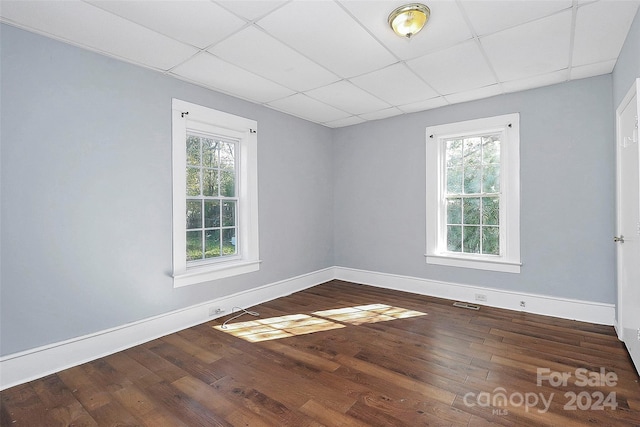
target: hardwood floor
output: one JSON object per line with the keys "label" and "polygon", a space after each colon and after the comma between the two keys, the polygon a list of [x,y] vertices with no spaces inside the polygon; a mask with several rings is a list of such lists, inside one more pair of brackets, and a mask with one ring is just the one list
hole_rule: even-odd
{"label": "hardwood floor", "polygon": [[219,327],[230,315],[2,392],[1,426],[282,426],[482,426],[486,425],[525,426],[640,425],[640,388],[637,375],[624,348],[610,327],[484,307],[477,311],[453,307],[452,301],[334,281],[251,308],[261,313],[259,317],[245,315],[229,323],[227,330]]}

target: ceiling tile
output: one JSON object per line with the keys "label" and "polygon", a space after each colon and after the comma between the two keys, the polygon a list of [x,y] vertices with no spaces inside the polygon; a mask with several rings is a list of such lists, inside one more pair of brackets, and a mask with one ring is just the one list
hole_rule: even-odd
{"label": "ceiling tile", "polygon": [[323,65],[341,77],[346,78],[366,73],[396,62],[395,58],[363,28],[340,7],[336,3],[328,1],[292,1],[257,22],[259,26],[265,29],[271,34],[304,55]]}
{"label": "ceiling tile", "polygon": [[568,70],[564,70],[556,71],[551,73],[539,75],[536,76],[502,83],[503,90],[506,92],[513,92],[527,90],[539,87],[542,87],[567,81],[568,77]]}
{"label": "ceiling tile", "polygon": [[571,68],[570,77],[572,79],[579,79],[601,75],[611,73],[615,67],[616,61],[615,59],[612,60],[590,64]]}
{"label": "ceiling tile", "polygon": [[601,1],[585,5],[577,9],[574,46],[572,65],[578,66],[616,59],[621,49],[638,7],[639,1]]}
{"label": "ceiling tile", "polygon": [[401,115],[403,112],[397,108],[392,107],[386,109],[375,111],[368,113],[362,114],[359,116],[367,120],[375,120]]}
{"label": "ceiling tile", "polygon": [[444,106],[449,104],[447,100],[443,97],[437,97],[433,98],[397,107],[406,113],[410,113],[427,110]]}
{"label": "ceiling tile", "polygon": [[270,102],[268,105],[274,108],[292,115],[319,123],[324,123],[331,122],[349,117],[349,114],[302,94],[296,94],[286,98]]}
{"label": "ceiling tile", "polygon": [[482,87],[497,83],[475,41],[469,41],[454,47],[433,53],[407,62],[410,67],[432,87],[441,94],[449,94]]}
{"label": "ceiling tile", "polygon": [[324,123],[326,126],[334,128],[349,126],[362,123],[367,121],[357,116],[352,116],[347,118]]}
{"label": "ceiling tile", "polygon": [[419,78],[403,64],[398,63],[374,72],[350,79],[350,81],[359,87],[375,95],[392,105],[401,105],[410,103],[437,96],[437,93]]}
{"label": "ceiling tile", "polygon": [[216,90],[244,98],[255,102],[264,103],[291,95],[293,91],[221,60],[206,52],[202,52],[174,69],[170,72],[175,75]]}
{"label": "ceiling tile", "polygon": [[198,50],[168,37],[138,25],[84,2],[72,0],[66,1],[3,1],[0,10],[2,17],[23,27],[93,50],[111,55],[152,68],[167,70],[195,54]]}
{"label": "ceiling tile", "polygon": [[515,80],[560,70],[568,67],[572,12],[566,11],[555,15],[484,37],[480,39],[489,60],[501,81]]}
{"label": "ceiling tile", "polygon": [[370,112],[390,107],[390,105],[368,93],[347,81],[342,81],[306,92],[307,95],[313,98],[336,107],[352,114],[358,114]]}
{"label": "ceiling tile", "polygon": [[264,16],[277,8],[287,1],[259,0],[244,0],[240,1],[236,0],[221,0],[216,2],[241,17],[251,21],[255,20]]}
{"label": "ceiling tile", "polygon": [[253,27],[247,27],[213,47],[208,51],[225,60],[248,70],[254,70],[257,74],[297,91],[304,91],[326,85],[339,80],[338,76],[316,64],[257,28]]}
{"label": "ceiling tile", "polygon": [[205,48],[242,28],[247,23],[219,6],[209,1],[124,1],[102,0],[98,1],[92,0],[90,3],[165,35],[200,48]]}
{"label": "ceiling tile", "polygon": [[495,96],[501,94],[502,90],[499,84],[492,85],[476,89],[469,90],[464,92],[447,95],[446,98],[450,103],[460,103]]}
{"label": "ceiling tile", "polygon": [[511,0],[461,0],[461,5],[477,35],[481,36],[497,32],[508,28],[535,20],[572,7],[572,0],[521,0],[517,1]]}
{"label": "ceiling tile", "polygon": [[339,2],[379,40],[400,58],[404,60],[418,57],[430,52],[470,39],[472,35],[456,2],[449,0],[437,0],[427,2],[431,12],[429,20],[421,32],[411,39],[401,38],[394,33],[388,23],[388,16],[394,9],[407,3],[406,1],[396,1],[343,0]]}

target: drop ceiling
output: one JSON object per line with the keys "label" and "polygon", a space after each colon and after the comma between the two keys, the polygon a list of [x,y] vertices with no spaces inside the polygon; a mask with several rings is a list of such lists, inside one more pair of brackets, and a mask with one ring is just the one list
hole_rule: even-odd
{"label": "drop ceiling", "polygon": [[623,0],[444,0],[423,2],[431,8],[431,17],[425,28],[409,41],[393,34],[387,23],[388,14],[406,1],[311,0],[276,1],[266,0],[173,1],[57,0],[41,1],[21,0],[1,0],[0,21],[129,62],[330,127],[339,127],[572,80],[610,73],[613,69],[640,2]]}

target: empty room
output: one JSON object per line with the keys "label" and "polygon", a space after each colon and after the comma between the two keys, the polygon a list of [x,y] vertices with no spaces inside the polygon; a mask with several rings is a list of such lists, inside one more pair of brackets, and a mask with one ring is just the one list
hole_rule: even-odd
{"label": "empty room", "polygon": [[0,426],[49,426],[640,426],[640,161],[638,127],[640,79],[640,0],[442,0],[414,3],[391,0],[0,0]]}

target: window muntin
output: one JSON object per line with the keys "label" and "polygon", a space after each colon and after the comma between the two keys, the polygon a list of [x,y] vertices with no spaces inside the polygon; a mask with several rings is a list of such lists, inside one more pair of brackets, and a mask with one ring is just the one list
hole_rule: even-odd
{"label": "window muntin", "polygon": [[428,127],[426,135],[426,179],[426,263],[433,264],[520,273],[520,218],[519,155],[519,113],[505,115]]}

